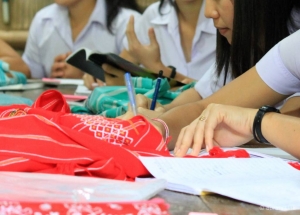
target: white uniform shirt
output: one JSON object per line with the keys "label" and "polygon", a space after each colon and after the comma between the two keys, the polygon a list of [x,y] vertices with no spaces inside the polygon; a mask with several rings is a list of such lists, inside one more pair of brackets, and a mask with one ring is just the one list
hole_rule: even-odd
{"label": "white uniform shirt", "polygon": [[[191,62],[186,62],[183,50],[182,50],[177,16],[175,8],[167,2],[163,5],[162,12],[162,16],[159,12],[159,2],[156,2],[150,5],[145,11],[140,19],[135,19],[135,31],[140,42],[145,45],[150,43],[148,35],[148,30],[150,27],[154,27],[156,38],[159,44],[162,63],[166,66],[173,65],[177,71],[184,75],[194,79],[199,80],[215,60],[216,38],[216,30],[213,24],[213,19],[208,19],[204,16],[205,2],[204,0],[199,17],[198,22],[192,44]],[[124,41],[124,45],[128,50],[128,42],[126,38]]]}
{"label": "white uniform shirt", "polygon": [[[196,84],[194,87],[195,87],[195,89],[200,95],[203,99],[211,95],[222,87],[224,86],[224,76],[225,71],[223,69],[220,76],[218,77],[216,72],[216,68],[215,64],[213,64]],[[230,75],[227,75],[226,82],[226,84],[232,81],[233,80]]]}
{"label": "white uniform shirt", "polygon": [[283,40],[270,50],[256,65],[257,72],[266,84],[275,91],[281,94],[286,95],[291,95],[300,92],[300,57],[299,53],[300,47],[300,30],[299,30]]}
{"label": "white uniform shirt", "polygon": [[67,8],[54,4],[48,6],[40,10],[35,16],[31,24],[27,41],[24,53],[22,57],[29,67],[33,78],[41,78],[50,76],[52,65],[56,56],[70,51],[72,52],[84,47],[96,51],[104,53],[112,52],[118,54],[123,50],[123,40],[125,36],[126,26],[130,16],[132,13],[137,20],[140,15],[138,12],[128,9],[122,8],[112,24],[114,35],[111,34],[106,27],[106,4],[104,0],[97,0],[95,8],[86,26],[78,36],[74,42],[72,39],[72,35]]}

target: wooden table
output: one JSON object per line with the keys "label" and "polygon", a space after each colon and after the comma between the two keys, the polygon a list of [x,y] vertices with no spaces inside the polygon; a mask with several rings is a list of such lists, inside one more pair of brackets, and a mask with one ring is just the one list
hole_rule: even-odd
{"label": "wooden table", "polygon": [[[187,215],[191,212],[197,212],[216,213],[219,215],[280,215],[284,214],[289,215],[296,215],[300,214],[300,210],[294,211],[285,212],[273,210],[269,210],[262,207],[250,204],[219,195],[214,194],[203,196],[198,196],[190,195],[172,191],[164,190],[156,196],[165,199],[170,205],[170,213],[173,215]],[[34,100],[46,89],[54,89],[50,87],[44,87],[46,88],[24,91],[6,91],[6,94],[8,94],[28,98]],[[55,88],[65,94],[73,94],[76,86],[67,86]],[[296,198],[300,198],[300,193]]]}

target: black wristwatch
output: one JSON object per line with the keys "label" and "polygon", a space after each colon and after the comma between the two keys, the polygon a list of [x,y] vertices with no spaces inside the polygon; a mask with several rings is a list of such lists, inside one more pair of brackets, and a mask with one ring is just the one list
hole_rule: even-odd
{"label": "black wristwatch", "polygon": [[169,78],[174,79],[176,75],[177,71],[176,73],[176,68],[173,66],[167,66],[172,69],[171,74],[169,77]]}
{"label": "black wristwatch", "polygon": [[264,137],[261,131],[261,126],[262,120],[265,114],[265,113],[272,112],[280,113],[280,112],[277,108],[267,105],[263,106],[258,110],[258,111],[255,117],[253,124],[253,135],[256,141],[260,142],[261,143],[269,143]]}

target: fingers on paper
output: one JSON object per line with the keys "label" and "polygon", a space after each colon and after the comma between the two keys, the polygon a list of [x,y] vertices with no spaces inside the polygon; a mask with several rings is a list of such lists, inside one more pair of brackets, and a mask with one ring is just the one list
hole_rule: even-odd
{"label": "fingers on paper", "polygon": [[[175,146],[175,150],[174,151],[175,155],[180,157],[186,155],[187,151],[191,148],[192,148],[192,153],[191,151],[190,155],[197,156],[201,150],[205,143],[206,146],[206,140],[210,138],[205,136],[207,135],[206,131],[207,116],[209,115],[209,111],[207,109],[202,112],[202,114],[189,125],[183,128],[181,131]],[[210,132],[208,135],[211,136]]]}
{"label": "fingers on paper", "polygon": [[181,157],[185,155],[186,155],[187,152],[191,145],[191,139],[189,142],[189,137],[185,138],[187,127],[185,127],[182,129],[181,130],[175,145],[174,152],[175,156]]}

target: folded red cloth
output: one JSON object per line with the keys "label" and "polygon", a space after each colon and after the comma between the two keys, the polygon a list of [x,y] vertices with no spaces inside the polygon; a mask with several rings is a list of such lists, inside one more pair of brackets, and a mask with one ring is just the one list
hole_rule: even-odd
{"label": "folded red cloth", "polygon": [[0,138],[0,171],[40,172],[49,173],[58,173],[72,175],[78,175],[91,176],[124,180],[134,180],[136,176],[150,175],[138,158],[139,155],[156,156],[170,156],[162,136],[143,116],[136,116],[129,120],[112,119],[97,115],[86,115],[72,114],[63,96],[60,92],[53,90],[48,90],[41,95],[31,107],[24,105],[20,105],[4,106],[0,107],[0,127],[1,131]]}
{"label": "folded red cloth", "polygon": [[162,199],[151,199],[153,200],[145,201],[127,202],[87,203],[49,202],[25,202],[1,201],[0,199],[1,214],[33,214],[46,215],[53,214],[57,215],[62,214],[76,214],[80,215],[101,214],[126,215],[124,214],[137,215],[143,214],[152,215],[167,215],[171,214],[168,211],[169,205]]}

